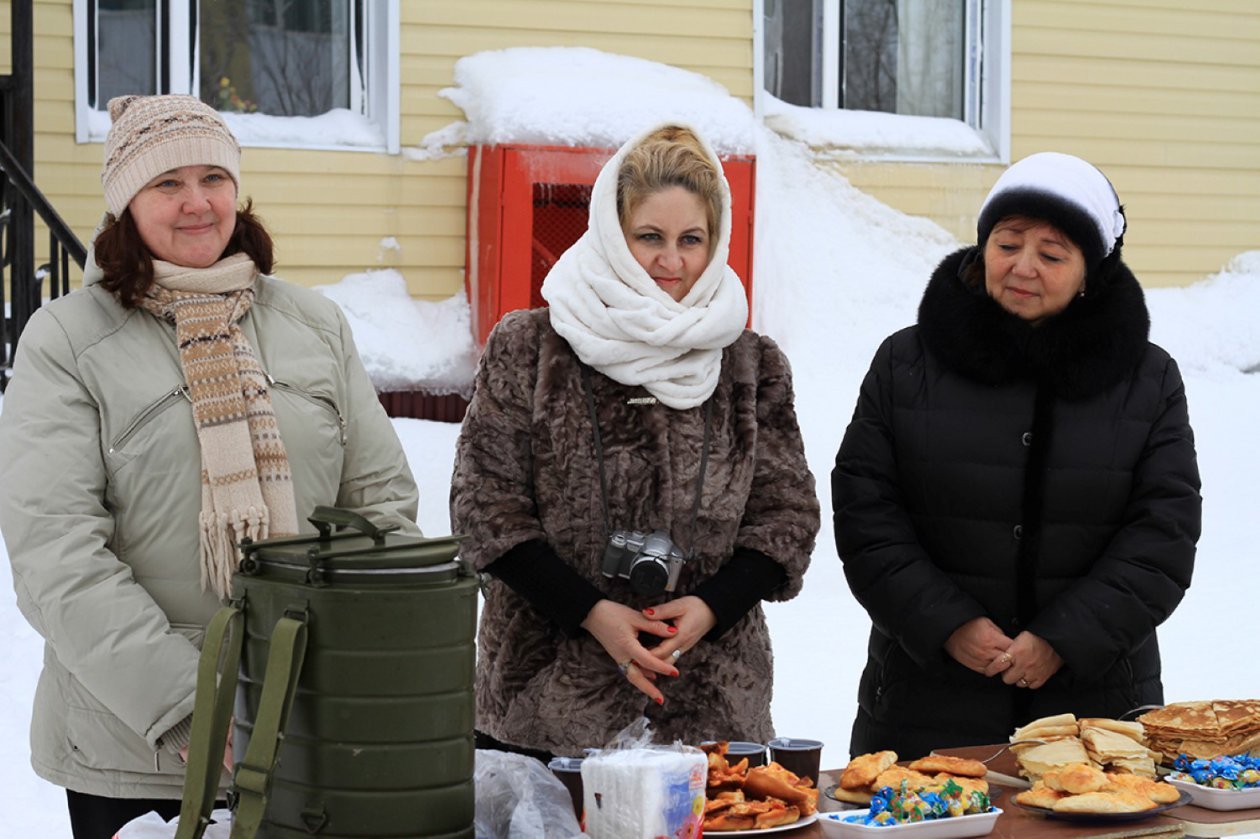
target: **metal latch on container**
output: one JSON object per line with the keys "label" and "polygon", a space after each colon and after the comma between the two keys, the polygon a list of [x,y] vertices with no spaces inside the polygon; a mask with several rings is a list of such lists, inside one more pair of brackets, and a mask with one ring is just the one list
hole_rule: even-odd
{"label": "metal latch on container", "polygon": [[326,572],[323,566],[320,552],[318,548],[312,547],[307,551],[308,567],[305,574],[305,582],[310,585],[317,587],[327,586]]}

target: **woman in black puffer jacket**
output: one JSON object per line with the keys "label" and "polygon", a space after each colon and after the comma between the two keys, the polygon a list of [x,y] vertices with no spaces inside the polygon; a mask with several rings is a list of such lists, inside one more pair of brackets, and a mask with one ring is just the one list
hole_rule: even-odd
{"label": "woman in black puffer jacket", "polygon": [[889,336],[875,355],[838,454],[832,480],[837,545],[851,589],[873,622],[851,745],[853,755],[887,748],[913,758],[937,748],[1005,741],[1016,726],[1052,713],[1116,718],[1143,704],[1163,702],[1156,627],[1172,613],[1190,584],[1201,515],[1198,469],[1182,381],[1174,359],[1147,340],[1149,319],[1140,286],[1119,255],[1126,220],[1110,182],[1092,165],[1072,156],[1043,152],[1017,163],[999,178],[980,210],[977,245],[952,254],[935,270],[920,306],[918,324]]}

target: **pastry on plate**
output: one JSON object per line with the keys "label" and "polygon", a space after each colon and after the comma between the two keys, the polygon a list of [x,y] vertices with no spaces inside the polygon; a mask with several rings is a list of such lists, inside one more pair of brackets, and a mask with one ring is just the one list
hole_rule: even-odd
{"label": "pastry on plate", "polygon": [[881,773],[896,763],[898,757],[895,751],[887,750],[874,753],[864,754],[853,758],[842,772],[839,782],[840,786],[846,789],[859,789],[868,788]]}

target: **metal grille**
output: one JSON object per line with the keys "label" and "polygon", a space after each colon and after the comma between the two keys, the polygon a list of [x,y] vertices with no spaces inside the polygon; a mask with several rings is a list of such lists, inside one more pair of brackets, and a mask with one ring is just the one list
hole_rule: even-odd
{"label": "metal grille", "polygon": [[388,416],[398,418],[411,418],[456,423],[462,422],[469,401],[458,394],[429,394],[418,391],[388,391],[378,393],[378,397]]}
{"label": "metal grille", "polygon": [[587,228],[589,207],[593,186],[584,184],[533,183],[530,306],[535,308],[546,305],[540,293],[542,282],[561,254],[580,238]]}

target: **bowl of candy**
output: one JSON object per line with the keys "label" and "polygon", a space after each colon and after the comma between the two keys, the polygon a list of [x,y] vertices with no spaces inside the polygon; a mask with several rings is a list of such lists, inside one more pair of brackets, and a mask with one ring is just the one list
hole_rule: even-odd
{"label": "bowl of candy", "polygon": [[1218,756],[1210,760],[1196,759],[1181,753],[1174,763],[1173,770],[1166,779],[1169,783],[1190,794],[1193,804],[1208,809],[1226,811],[1260,807],[1260,757],[1243,754]]}
{"label": "bowl of candy", "polygon": [[862,837],[878,831],[881,835],[891,833],[911,833],[915,839],[956,839],[986,835],[992,831],[1002,810],[993,806],[988,795],[980,792],[966,792],[956,783],[948,781],[940,785],[911,790],[904,780],[899,788],[885,787],[874,794],[869,809],[819,813],[818,820],[824,835],[832,837]]}

